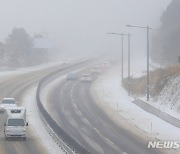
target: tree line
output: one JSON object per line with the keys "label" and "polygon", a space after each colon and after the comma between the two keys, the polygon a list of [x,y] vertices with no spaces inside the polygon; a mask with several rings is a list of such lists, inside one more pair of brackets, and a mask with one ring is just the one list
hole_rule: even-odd
{"label": "tree line", "polygon": [[1,66],[14,67],[25,67],[35,65],[46,62],[47,60],[47,50],[45,49],[35,49],[33,43],[34,38],[40,38],[44,36],[38,35],[32,37],[22,28],[13,28],[12,32],[8,35],[7,39],[3,42],[0,42],[0,64]]}

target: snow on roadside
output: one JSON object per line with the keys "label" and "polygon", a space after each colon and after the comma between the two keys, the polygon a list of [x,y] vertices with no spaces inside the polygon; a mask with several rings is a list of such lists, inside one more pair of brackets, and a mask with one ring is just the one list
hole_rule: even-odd
{"label": "snow on roadside", "polygon": [[62,62],[52,62],[50,63],[45,64],[29,67],[25,68],[21,68],[12,70],[5,71],[1,71],[0,74],[1,77],[9,75],[15,75],[27,73],[40,70],[55,66],[62,64]]}
{"label": "snow on roadside", "polygon": [[[153,99],[146,103],[148,103],[152,105],[157,108],[163,112],[164,112],[178,119],[180,119],[179,108],[180,110],[180,76],[176,75],[177,76],[172,77],[168,82],[161,92],[157,98]],[[142,100],[146,102],[146,101],[143,97]]]}
{"label": "snow on roadside", "polygon": [[[56,66],[63,64],[69,65],[65,63],[63,59],[62,61],[58,61],[45,63],[40,65],[37,65],[29,67],[19,68],[15,69],[6,67],[0,67],[0,77],[3,76],[18,74],[28,73],[34,71],[36,71],[44,69],[51,67]],[[70,61],[68,62],[71,64],[81,61],[85,61],[89,59],[88,58],[84,58],[86,57],[78,59],[73,59]]]}
{"label": "snow on roadside", "polygon": [[33,86],[30,90],[29,89],[24,97],[24,104],[27,109],[27,117],[29,124],[30,127],[32,127],[33,131],[34,132],[36,137],[40,138],[43,144],[42,145],[47,148],[49,154],[56,154],[54,153],[63,154],[65,153],[57,144],[49,134],[46,129],[43,122],[42,121],[38,112],[38,110],[36,104],[36,92],[37,86]]}
{"label": "snow on roadside", "polygon": [[46,109],[47,112],[49,112],[49,114],[54,118],[58,116],[53,116],[57,113],[56,112],[52,112],[51,109],[51,103],[47,102],[47,101],[49,98],[49,93],[51,90],[52,89],[56,86],[58,85],[66,79],[66,75],[63,75],[55,79],[43,87],[43,89],[42,89],[40,97],[45,109]]}
{"label": "snow on roadside", "polygon": [[96,93],[96,97],[103,102],[103,105],[107,105],[108,106],[116,112],[118,112],[120,116],[125,118],[126,120],[132,124],[145,132],[148,136],[161,140],[173,140],[180,141],[180,129],[175,127],[168,123],[149,113],[148,113],[137,106],[130,101],[134,100],[128,96],[127,92],[122,88],[120,78],[121,80],[120,66],[117,66],[112,69],[108,71],[97,79],[93,85],[93,89]]}

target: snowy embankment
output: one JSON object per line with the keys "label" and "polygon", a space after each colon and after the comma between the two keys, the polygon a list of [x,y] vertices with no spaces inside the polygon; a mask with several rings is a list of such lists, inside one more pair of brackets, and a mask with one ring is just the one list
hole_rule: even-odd
{"label": "snowy embankment", "polygon": [[[151,114],[148,113],[137,106],[131,102],[134,99],[130,97],[129,98],[127,92],[122,88],[121,83],[121,77],[120,66],[117,66],[112,69],[108,71],[97,79],[92,87],[92,91],[94,91],[96,97],[99,101],[102,106],[107,106],[111,109],[113,109],[114,113],[119,115],[119,118],[124,118],[128,126],[128,124],[133,125],[140,130],[144,132],[145,136],[148,136],[148,138],[145,138],[147,142],[151,139],[162,140],[180,140],[180,129],[175,127],[168,123]],[[136,133],[137,133],[135,129],[134,131]]]}
{"label": "snowy embankment", "polygon": [[150,100],[148,103],[152,105],[157,108],[163,112],[164,112],[180,120],[180,75],[177,75],[168,80],[168,81],[166,85],[160,93],[156,98]]}

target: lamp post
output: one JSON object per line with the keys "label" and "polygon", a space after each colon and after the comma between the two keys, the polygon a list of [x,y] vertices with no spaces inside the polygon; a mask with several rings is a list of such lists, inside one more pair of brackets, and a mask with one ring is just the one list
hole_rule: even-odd
{"label": "lamp post", "polygon": [[146,29],[147,33],[147,82],[146,86],[147,90],[147,101],[149,101],[149,30],[151,29],[153,29],[148,26],[144,27],[140,26],[126,25],[127,27],[131,27],[140,28]]}
{"label": "lamp post", "polygon": [[131,35],[129,33],[128,35],[128,95],[130,95],[130,39]]}
{"label": "lamp post", "polygon": [[[122,48],[121,48],[121,62],[122,63],[121,66],[122,68],[121,71],[122,71],[121,76],[122,76],[122,81],[123,81],[124,77],[123,77],[124,75],[123,74],[124,74],[123,68],[124,68],[124,64],[123,64],[124,62],[123,62],[123,57],[124,57],[124,45],[123,44],[124,44],[124,36],[130,36],[130,34],[124,34],[124,33],[107,33],[107,34],[120,35],[121,36],[121,44],[123,45],[121,46]],[[128,43],[129,43],[128,47],[129,46],[129,48],[128,49],[130,49],[130,38]],[[128,54],[131,52],[128,52]],[[128,62],[128,64],[131,64]],[[127,56],[130,57],[130,56]],[[129,50],[130,51],[130,50]],[[129,70],[130,70],[130,69]],[[128,75],[129,75],[129,74]]]}
{"label": "lamp post", "polygon": [[132,35],[131,36],[128,32],[128,34],[120,33],[109,33],[107,34],[121,35],[122,39],[122,57],[121,55],[122,59],[121,57],[122,61],[121,59],[122,65],[122,82],[123,80],[123,66],[124,68],[123,63],[123,44],[124,36],[128,36],[128,95],[130,95],[130,38]]}

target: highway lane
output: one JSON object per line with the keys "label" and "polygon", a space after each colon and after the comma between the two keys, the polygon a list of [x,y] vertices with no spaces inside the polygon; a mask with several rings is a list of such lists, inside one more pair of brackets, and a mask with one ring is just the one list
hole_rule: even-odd
{"label": "highway lane", "polygon": [[[63,66],[56,66],[58,67],[49,68],[42,70],[34,71],[32,72],[15,75],[10,75],[6,77],[0,77],[0,98],[7,97],[14,97],[18,102],[23,103],[22,98],[24,94],[28,88],[35,84],[37,84],[41,78],[42,78],[46,75],[58,69]],[[0,118],[0,154],[46,154],[47,152],[46,148],[42,145],[40,139],[36,136],[34,135],[30,124],[28,127],[27,135],[27,139],[26,141],[22,141],[19,139],[13,139],[9,141],[6,141],[4,137],[3,130],[3,118],[1,113]]]}
{"label": "highway lane", "polygon": [[150,150],[146,148],[147,145],[138,139],[138,137],[130,132],[129,132],[115,123],[96,103],[92,97],[89,90],[91,85],[88,83],[82,83],[78,81],[73,82],[64,80],[66,81],[61,82],[52,89],[49,93],[48,101],[49,103],[50,112],[54,112],[52,114],[57,122],[70,134],[80,142],[87,149],[94,154],[99,154],[103,153],[108,154],[120,154],[124,152],[131,154],[160,154],[160,151]]}

